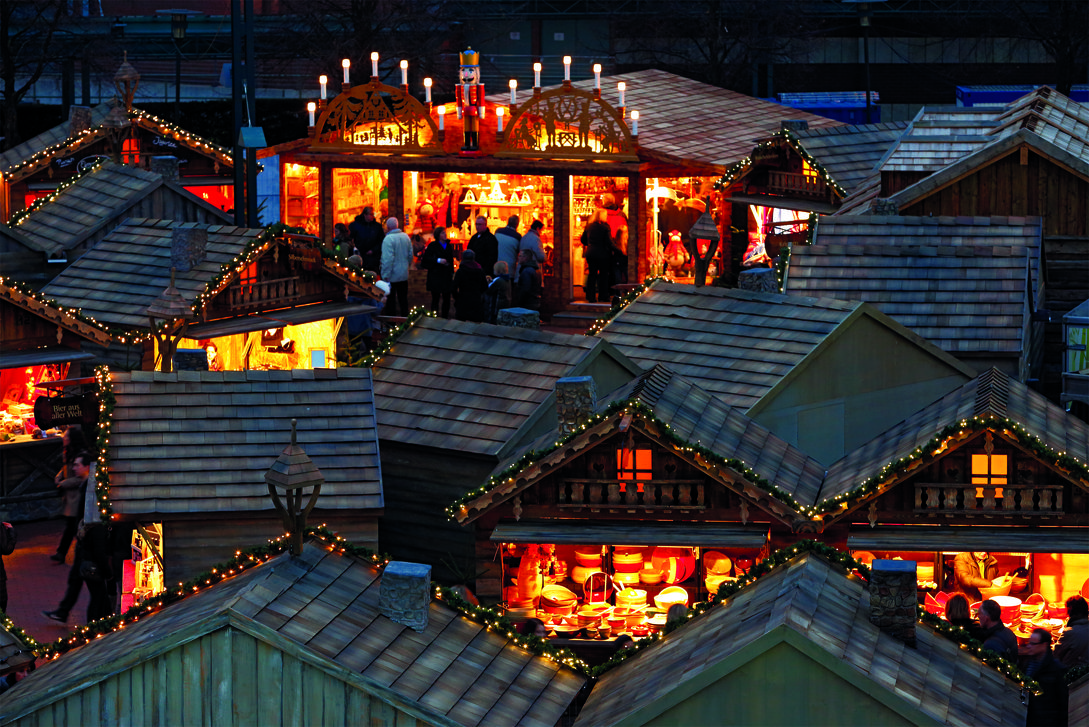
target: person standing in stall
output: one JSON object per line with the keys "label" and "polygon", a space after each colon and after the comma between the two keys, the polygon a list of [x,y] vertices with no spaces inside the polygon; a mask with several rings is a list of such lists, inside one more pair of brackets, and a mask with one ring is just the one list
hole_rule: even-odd
{"label": "person standing in stall", "polygon": [[514,270],[517,263],[518,254],[523,236],[517,230],[521,219],[516,215],[511,215],[506,226],[498,229],[495,233],[498,249],[498,260],[506,263],[508,270]]}
{"label": "person standing in stall", "polygon": [[457,319],[462,321],[481,322],[484,317],[484,294],[487,284],[486,276],[482,267],[476,260],[476,256],[473,250],[467,249],[462,254],[461,263],[453,278],[453,289]]}
{"label": "person standing in stall", "polygon": [[450,306],[453,275],[454,275],[453,252],[447,238],[445,227],[437,227],[434,231],[434,238],[428,245],[424,252],[421,267],[427,271],[426,288],[431,294],[431,304],[430,309],[433,313],[440,314],[439,302],[441,297],[441,316],[445,319],[450,318]]}
{"label": "person standing in stall", "polygon": [[475,219],[476,232],[468,242],[467,249],[474,252],[476,262],[486,271],[494,270],[494,265],[498,259],[498,242],[494,234],[488,229],[486,217],[480,216]]}
{"label": "person standing in stall", "polygon": [[349,226],[349,232],[356,248],[362,259],[362,269],[370,271],[379,271],[381,251],[384,232],[381,224],[376,220],[373,206],[366,206]]}
{"label": "person standing in stall", "polygon": [[986,552],[967,552],[957,554],[954,559],[954,583],[956,591],[962,593],[972,602],[978,602],[981,598],[980,588],[992,587],[994,580],[997,576],[997,560]]}
{"label": "person standing in stall", "polygon": [[520,249],[528,249],[532,251],[538,264],[543,264],[545,261],[545,255],[540,233],[545,224],[539,220],[534,220],[529,231],[522,238],[520,245]]}
{"label": "person standing in stall", "polygon": [[380,267],[382,279],[390,283],[391,289],[391,298],[394,304],[392,310],[393,315],[408,316],[408,283],[409,271],[413,258],[413,247],[409,236],[399,229],[399,220],[394,217],[389,217],[386,222],[387,232],[382,242]]}
{"label": "person standing in stall", "polygon": [[609,302],[611,298],[610,290],[612,283],[611,277],[613,244],[611,231],[607,221],[607,212],[603,209],[597,209],[583,232],[581,242],[584,248],[584,256],[588,265],[588,274],[584,288],[587,302]]}

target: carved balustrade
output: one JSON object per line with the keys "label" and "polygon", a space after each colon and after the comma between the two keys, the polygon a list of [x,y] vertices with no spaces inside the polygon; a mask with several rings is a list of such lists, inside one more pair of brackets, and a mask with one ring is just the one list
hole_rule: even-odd
{"label": "carved balustrade", "polygon": [[952,483],[918,483],[915,488],[914,512],[918,514],[978,515],[1063,515],[1063,487],[1059,485],[1023,485],[983,486]]}
{"label": "carved balustrade", "polygon": [[823,197],[827,192],[827,185],[824,179],[810,175],[768,170],[768,192],[782,194],[801,195],[815,197]]}
{"label": "carved balustrade", "polygon": [[[667,510],[702,510],[708,507],[705,490],[705,481],[691,480],[657,479],[648,481],[583,479],[566,479],[557,484],[557,506],[568,508]],[[637,486],[643,485],[642,492]]]}

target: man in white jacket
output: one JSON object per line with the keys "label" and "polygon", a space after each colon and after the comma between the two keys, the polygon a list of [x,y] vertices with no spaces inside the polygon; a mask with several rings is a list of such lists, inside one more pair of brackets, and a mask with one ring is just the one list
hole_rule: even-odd
{"label": "man in white jacket", "polygon": [[380,270],[382,279],[390,283],[391,288],[390,299],[392,304],[390,311],[393,315],[408,316],[408,275],[413,256],[412,244],[408,235],[399,229],[399,220],[390,216],[385,222],[387,231],[382,243]]}

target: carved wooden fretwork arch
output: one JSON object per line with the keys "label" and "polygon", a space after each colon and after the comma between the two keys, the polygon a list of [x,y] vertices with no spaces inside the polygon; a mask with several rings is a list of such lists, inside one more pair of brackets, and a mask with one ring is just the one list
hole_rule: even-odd
{"label": "carved wooden fretwork arch", "polygon": [[513,112],[503,143],[495,156],[500,157],[603,159],[622,161],[634,161],[638,159],[634,140],[624,119],[616,108],[590,92],[565,86],[534,96]]}
{"label": "carved wooden fretwork arch", "polygon": [[317,132],[312,148],[348,151],[371,151],[388,153],[442,154],[443,150],[437,127],[424,104],[401,89],[374,81],[343,92],[331,101],[322,113],[316,126]]}

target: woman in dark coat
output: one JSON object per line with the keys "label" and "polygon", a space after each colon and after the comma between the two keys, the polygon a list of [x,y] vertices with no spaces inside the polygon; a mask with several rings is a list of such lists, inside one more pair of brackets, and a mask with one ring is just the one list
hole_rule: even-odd
{"label": "woman in dark coat", "polygon": [[465,250],[462,254],[461,263],[453,278],[453,289],[457,320],[480,322],[484,320],[484,295],[487,285],[486,275],[479,263],[475,259],[475,253],[471,250]]}
{"label": "woman in dark coat", "polygon": [[426,288],[431,294],[431,312],[438,314],[440,296],[442,301],[441,312],[442,318],[449,318],[452,286],[454,271],[453,257],[454,252],[450,244],[447,240],[445,228],[440,227],[434,229],[434,238],[424,250],[421,267],[427,271]]}

